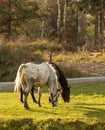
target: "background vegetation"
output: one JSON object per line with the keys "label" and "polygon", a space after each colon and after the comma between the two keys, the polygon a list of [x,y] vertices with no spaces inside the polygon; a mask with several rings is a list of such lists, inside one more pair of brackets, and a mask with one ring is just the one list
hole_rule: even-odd
{"label": "background vegetation", "polygon": [[17,70],[20,65],[20,64],[28,62],[42,63],[43,62],[49,62],[50,60],[51,50],[52,52],[52,62],[54,62],[59,65],[62,70],[67,78],[92,76],[104,76],[105,74],[105,54],[102,50],[97,56],[98,53],[94,53],[94,55],[90,55],[92,54],[88,51],[87,52],[81,51],[79,50],[74,53],[67,51],[65,51],[61,45],[58,45],[54,42],[50,42],[47,40],[38,40],[28,43],[22,42],[18,42],[14,44],[13,42],[9,42],[0,46],[0,81],[3,82],[10,81],[14,81],[16,76]]}
{"label": "background vegetation", "polygon": [[36,40],[38,38],[44,39],[48,39],[51,41],[56,41],[61,44],[62,44],[65,49],[71,51],[75,51],[78,46],[80,47],[86,44],[90,47],[92,45],[103,45],[105,41],[104,36],[105,27],[104,29],[105,20],[104,16],[105,8],[105,1],[103,0],[87,0],[89,1],[83,0],[54,0],[56,1],[48,0],[1,0],[0,3],[0,34],[3,40],[16,41],[20,38],[25,38],[27,42],[30,41]]}
{"label": "background vegetation", "polygon": [[[0,3],[0,81],[13,81],[18,67],[22,63],[29,62],[31,61],[36,63],[40,63],[43,61],[49,61],[49,56],[52,52],[53,57],[53,61],[59,64],[65,73],[67,77],[79,77],[84,76],[97,75],[96,70],[95,73],[88,71],[84,68],[78,68],[74,62],[78,62],[77,65],[81,64],[80,65],[92,62],[104,63],[104,56],[105,44],[104,46],[105,38],[105,26],[104,28],[105,20],[104,14],[105,10],[105,1],[103,0],[97,1],[99,0],[54,0],[56,1],[48,0],[1,0]],[[101,52],[101,56],[99,57],[96,56],[90,57],[90,52]],[[96,67],[94,64],[92,66]]]}

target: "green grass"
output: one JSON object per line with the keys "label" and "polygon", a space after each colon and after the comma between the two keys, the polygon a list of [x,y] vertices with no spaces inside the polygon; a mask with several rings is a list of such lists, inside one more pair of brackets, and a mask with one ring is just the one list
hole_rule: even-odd
{"label": "green grass", "polygon": [[[32,102],[31,98],[29,95],[28,101],[30,108],[30,110],[26,110],[23,106],[23,105],[19,100],[19,94],[11,92],[0,92],[0,130],[2,129],[11,130],[16,130],[20,129],[25,130],[79,130],[77,129],[84,130],[105,130],[105,82],[101,83],[99,82],[95,82],[97,83],[89,83],[85,84],[73,85],[71,87],[71,98],[70,103],[64,103],[61,97],[59,99],[58,106],[56,107],[52,107],[50,103],[48,101],[48,92],[44,91],[41,100],[42,107],[38,107],[38,105]],[[36,98],[37,97],[37,93],[35,93]]]}

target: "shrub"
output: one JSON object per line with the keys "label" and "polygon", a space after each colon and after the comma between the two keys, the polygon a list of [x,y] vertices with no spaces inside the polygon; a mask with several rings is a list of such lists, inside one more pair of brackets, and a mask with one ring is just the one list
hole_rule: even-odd
{"label": "shrub", "polygon": [[72,66],[65,66],[67,65],[63,66],[65,65],[60,65],[60,66],[66,77],[70,78],[81,77],[87,74],[84,73],[80,70],[79,69]]}

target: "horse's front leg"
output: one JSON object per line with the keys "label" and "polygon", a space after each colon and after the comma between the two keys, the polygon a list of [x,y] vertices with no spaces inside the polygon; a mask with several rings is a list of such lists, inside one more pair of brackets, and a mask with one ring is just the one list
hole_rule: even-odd
{"label": "horse's front leg", "polygon": [[57,106],[57,92],[56,88],[54,88],[55,85],[53,83],[53,86],[50,86],[50,96],[49,101],[51,101],[53,107]]}
{"label": "horse's front leg", "polygon": [[42,91],[41,87],[38,87],[38,103],[39,107],[41,107],[41,103],[40,102]]}
{"label": "horse's front leg", "polygon": [[34,87],[32,87],[31,94],[33,101],[33,102],[37,103],[37,101],[34,95]]}

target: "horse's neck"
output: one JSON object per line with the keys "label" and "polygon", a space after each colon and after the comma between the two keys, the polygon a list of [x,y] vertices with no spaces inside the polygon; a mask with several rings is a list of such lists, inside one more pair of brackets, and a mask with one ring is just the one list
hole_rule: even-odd
{"label": "horse's neck", "polygon": [[63,90],[67,90],[68,86],[66,78],[63,73],[62,70],[58,67],[59,66],[54,63],[52,63],[53,68],[56,70],[56,75],[57,73],[58,80]]}

